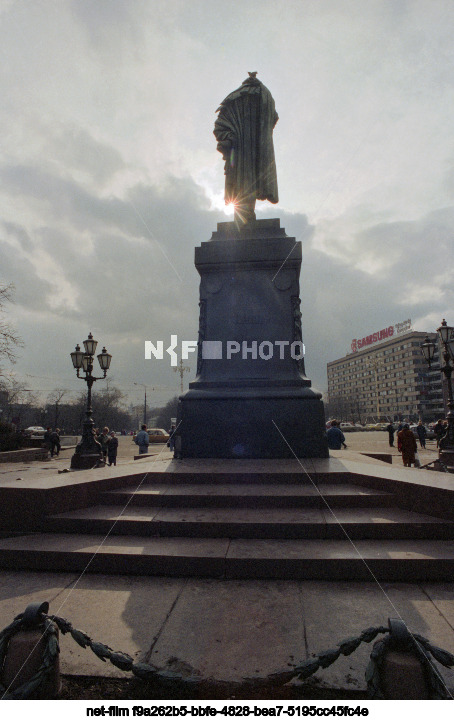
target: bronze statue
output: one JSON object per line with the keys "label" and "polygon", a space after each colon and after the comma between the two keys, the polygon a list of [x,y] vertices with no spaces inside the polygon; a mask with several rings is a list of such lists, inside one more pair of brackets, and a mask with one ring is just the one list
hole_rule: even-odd
{"label": "bronze statue", "polygon": [[270,92],[256,77],[257,72],[248,72],[249,76],[238,89],[229,94],[222,102],[217,110],[219,114],[213,131],[217,141],[217,148],[225,160],[225,204],[233,203],[235,207],[235,221],[245,223],[255,219],[255,200],[267,200],[273,203],[278,203],[278,193],[276,169],[272,133],[278,119],[273,98]]}

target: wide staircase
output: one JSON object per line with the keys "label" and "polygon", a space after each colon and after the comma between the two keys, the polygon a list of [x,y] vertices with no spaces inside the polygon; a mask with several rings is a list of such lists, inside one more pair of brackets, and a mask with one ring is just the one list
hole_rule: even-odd
{"label": "wide staircase", "polygon": [[454,522],[397,507],[398,498],[393,492],[346,482],[346,476],[324,476],[317,480],[282,474],[178,474],[148,473],[144,482],[131,479],[121,487],[112,487],[97,494],[95,505],[47,515],[31,533],[0,538],[0,567],[7,568],[152,575],[201,576],[221,578],[316,579],[414,581],[451,579],[454,573]]}

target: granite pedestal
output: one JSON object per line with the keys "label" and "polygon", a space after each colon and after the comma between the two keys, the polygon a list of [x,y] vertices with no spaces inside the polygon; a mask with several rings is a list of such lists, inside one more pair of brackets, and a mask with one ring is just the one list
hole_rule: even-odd
{"label": "granite pedestal", "polygon": [[301,243],[286,235],[278,219],[253,221],[239,229],[235,223],[220,223],[211,240],[195,249],[195,265],[201,277],[197,375],[186,393],[180,397],[177,426],[176,453],[178,457],[211,458],[263,458],[328,457],[323,407],[320,393],[311,388],[311,382],[305,375],[299,292],[299,277],[301,265]]}

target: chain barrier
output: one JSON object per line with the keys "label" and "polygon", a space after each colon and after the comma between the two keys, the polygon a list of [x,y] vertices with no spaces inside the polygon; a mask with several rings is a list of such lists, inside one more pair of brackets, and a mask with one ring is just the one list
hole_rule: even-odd
{"label": "chain barrier", "polygon": [[131,672],[139,678],[146,681],[154,679],[166,682],[177,682],[192,685],[199,682],[199,678],[192,676],[185,676],[177,672],[161,669],[153,665],[142,662],[135,663],[133,658],[129,654],[113,650],[108,646],[99,642],[95,642],[83,631],[74,628],[70,622],[58,616],[49,616],[48,618],[55,622],[62,634],[69,633],[79,646],[83,648],[89,647],[95,655],[104,662],[108,659],[115,666],[124,671]]}
{"label": "chain barrier", "polygon": [[[320,668],[324,669],[330,666],[342,655],[347,656],[351,654],[363,643],[370,643],[380,634],[390,634],[375,642],[365,674],[368,691],[372,699],[385,699],[381,683],[381,672],[387,652],[391,650],[406,651],[417,657],[423,667],[430,693],[430,699],[447,699],[451,697],[443,680],[433,663],[431,657],[446,668],[454,667],[454,654],[432,645],[427,639],[417,634],[410,634],[404,623],[396,619],[388,619],[389,626],[368,627],[357,636],[345,639],[333,647],[296,666],[294,670],[295,678],[304,681],[314,675]],[[88,647],[103,662],[109,661],[118,668],[126,672],[131,672],[141,680],[148,681],[154,680],[171,685],[175,684],[184,685],[191,688],[202,682],[201,678],[159,668],[144,662],[135,662],[129,654],[113,650],[104,643],[93,641],[84,631],[74,628],[70,622],[63,618],[53,615],[47,615],[48,603],[30,605],[23,614],[19,614],[10,625],[0,633],[0,670],[3,666],[9,641],[17,632],[30,627],[30,613],[27,620],[27,610],[32,609],[42,628],[45,641],[42,663],[37,672],[27,682],[10,692],[0,683],[0,699],[25,699],[30,697],[49,676],[59,652],[57,629],[64,635],[69,633],[77,644],[84,649]]]}

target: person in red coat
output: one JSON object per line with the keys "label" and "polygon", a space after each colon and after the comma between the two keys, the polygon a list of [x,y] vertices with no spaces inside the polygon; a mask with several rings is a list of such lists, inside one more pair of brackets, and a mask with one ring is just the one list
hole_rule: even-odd
{"label": "person in red coat", "polygon": [[408,424],[405,424],[403,429],[398,434],[398,446],[402,453],[403,465],[409,467],[415,463],[415,454],[417,450],[417,445],[416,440],[413,434],[410,430]]}

